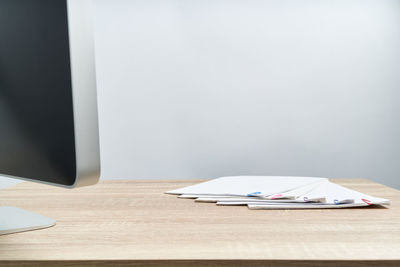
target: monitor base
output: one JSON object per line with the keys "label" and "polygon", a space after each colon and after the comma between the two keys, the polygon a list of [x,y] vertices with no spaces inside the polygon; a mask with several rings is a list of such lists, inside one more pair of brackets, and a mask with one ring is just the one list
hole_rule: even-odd
{"label": "monitor base", "polygon": [[38,214],[32,213],[18,208],[10,207],[0,207],[0,236],[3,235],[27,231],[42,229],[50,227],[55,225],[56,221],[50,218],[45,217]]}

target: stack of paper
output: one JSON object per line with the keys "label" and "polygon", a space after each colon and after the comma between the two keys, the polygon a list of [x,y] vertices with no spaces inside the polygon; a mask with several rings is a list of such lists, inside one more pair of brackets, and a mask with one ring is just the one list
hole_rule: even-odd
{"label": "stack of paper", "polygon": [[198,202],[204,202],[215,203],[218,205],[246,205],[251,209],[308,209],[337,208],[358,207],[374,205],[389,205],[390,201],[386,199],[370,196],[344,187],[331,182],[326,178],[304,177],[257,176],[234,176],[230,177],[223,177],[198,184],[166,192],[168,194],[179,195],[179,198],[183,198],[194,199]]}

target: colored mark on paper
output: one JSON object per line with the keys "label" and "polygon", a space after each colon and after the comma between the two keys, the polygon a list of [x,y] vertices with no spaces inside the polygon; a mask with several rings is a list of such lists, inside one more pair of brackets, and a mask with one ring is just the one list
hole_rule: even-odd
{"label": "colored mark on paper", "polygon": [[366,199],[362,199],[362,201],[369,205],[372,205],[371,201]]}
{"label": "colored mark on paper", "polygon": [[277,194],[273,196],[272,195],[271,199],[275,199],[283,197],[283,195],[281,194]]}
{"label": "colored mark on paper", "polygon": [[248,196],[250,197],[251,196],[256,196],[261,194],[261,192],[254,192],[247,195]]}

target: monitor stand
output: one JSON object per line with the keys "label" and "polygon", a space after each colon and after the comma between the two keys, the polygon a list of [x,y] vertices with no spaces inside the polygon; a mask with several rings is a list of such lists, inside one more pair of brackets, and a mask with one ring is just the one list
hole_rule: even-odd
{"label": "monitor stand", "polygon": [[52,219],[33,213],[18,208],[10,207],[0,207],[0,236],[3,235],[27,231],[42,229],[50,227],[55,225],[56,221]]}

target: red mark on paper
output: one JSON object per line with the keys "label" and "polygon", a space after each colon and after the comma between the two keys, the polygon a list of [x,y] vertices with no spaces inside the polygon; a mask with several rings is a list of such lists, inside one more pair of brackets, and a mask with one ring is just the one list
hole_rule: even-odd
{"label": "red mark on paper", "polygon": [[362,201],[369,205],[372,205],[371,201],[366,199],[362,199]]}
{"label": "red mark on paper", "polygon": [[284,195],[280,194],[276,194],[278,195],[273,195],[275,196],[271,197],[271,199],[275,199],[280,198]]}

